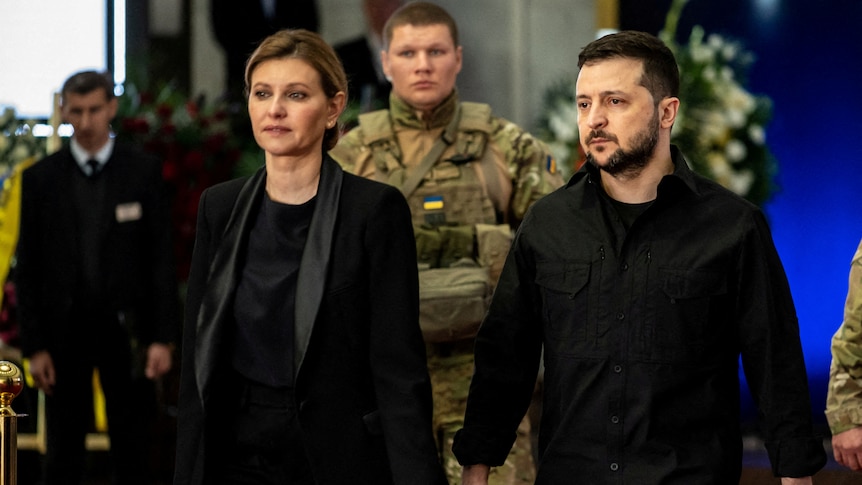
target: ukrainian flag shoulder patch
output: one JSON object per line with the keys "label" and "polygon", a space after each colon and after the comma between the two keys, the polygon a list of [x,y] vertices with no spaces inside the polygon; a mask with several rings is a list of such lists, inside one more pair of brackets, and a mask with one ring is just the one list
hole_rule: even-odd
{"label": "ukrainian flag shoulder patch", "polygon": [[423,208],[426,210],[438,210],[443,209],[444,205],[443,198],[442,196],[425,196],[423,204]]}

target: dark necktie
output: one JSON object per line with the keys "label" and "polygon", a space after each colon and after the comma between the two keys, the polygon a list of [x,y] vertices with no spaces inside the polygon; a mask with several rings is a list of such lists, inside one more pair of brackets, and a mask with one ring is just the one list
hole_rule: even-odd
{"label": "dark necktie", "polygon": [[89,159],[86,163],[86,164],[89,168],[89,176],[91,177],[95,176],[98,172],[100,165],[98,161],[94,159]]}

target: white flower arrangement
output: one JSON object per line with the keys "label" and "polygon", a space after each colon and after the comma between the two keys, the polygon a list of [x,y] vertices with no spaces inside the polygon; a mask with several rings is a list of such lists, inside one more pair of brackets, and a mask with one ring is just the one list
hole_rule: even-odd
{"label": "white flower arrangement", "polygon": [[[687,0],[674,0],[667,16],[666,24],[659,36],[673,50],[680,68],[680,108],[671,136],[672,142],[680,148],[693,170],[714,180],[758,205],[766,202],[775,190],[774,179],[778,165],[766,144],[765,127],[771,118],[772,104],[768,97],[751,93],[746,89],[744,74],[755,58],[739,43],[715,34],[707,35],[699,25],[693,28],[687,44],[679,46],[674,39],[678,18]],[[540,120],[540,136],[547,142],[555,157],[569,170],[576,169],[583,159],[577,132],[577,116],[574,79],[563,79],[545,92],[545,109]]]}
{"label": "white flower arrangement", "polygon": [[0,116],[0,180],[5,180],[16,165],[32,158],[39,159],[46,155],[46,139],[42,137],[36,137],[33,133],[33,127],[37,124],[37,120],[20,120],[14,108],[8,107],[2,109]]}

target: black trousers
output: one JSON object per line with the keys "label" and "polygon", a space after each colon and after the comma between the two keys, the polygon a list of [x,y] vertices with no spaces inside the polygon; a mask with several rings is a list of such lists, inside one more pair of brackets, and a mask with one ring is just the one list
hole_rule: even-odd
{"label": "black trousers", "polygon": [[128,333],[119,323],[116,315],[87,311],[78,313],[76,332],[61,349],[51,351],[56,374],[56,383],[51,396],[46,396],[47,449],[45,463],[44,485],[67,485],[81,483],[86,462],[85,436],[92,428],[93,418],[92,381],[94,368],[98,369],[101,387],[104,393],[110,448],[112,482],[116,484],[133,485],[150,483],[149,470],[149,428],[156,414],[154,384],[142,377],[133,377],[132,361]]}
{"label": "black trousers", "polygon": [[230,420],[226,420],[226,439],[230,441],[230,452],[226,454],[227,459],[216,465],[216,469],[205,482],[224,485],[311,485],[315,483],[303,443],[295,408],[294,394],[292,388],[274,388],[239,378],[241,383],[239,409]]}

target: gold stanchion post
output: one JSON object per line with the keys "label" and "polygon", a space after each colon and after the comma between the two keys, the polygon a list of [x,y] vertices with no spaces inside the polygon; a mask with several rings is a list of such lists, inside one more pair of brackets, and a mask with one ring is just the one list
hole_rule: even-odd
{"label": "gold stanchion post", "polygon": [[11,407],[12,400],[22,391],[24,384],[23,374],[16,365],[8,361],[0,361],[0,485],[17,485],[17,420],[18,416]]}

